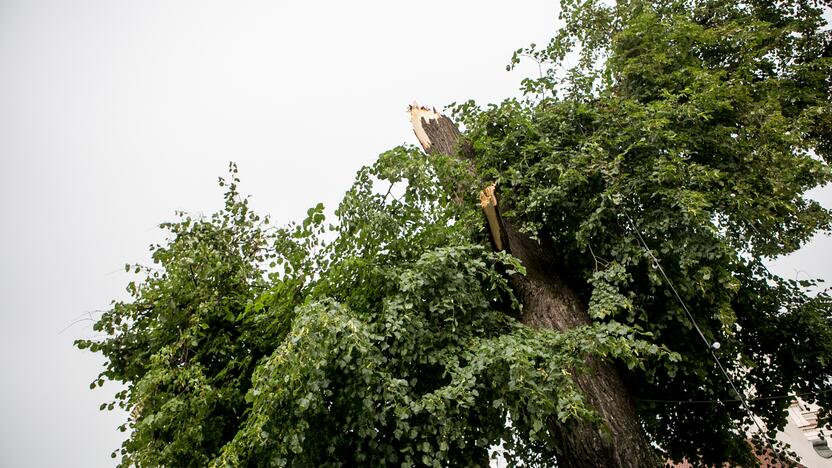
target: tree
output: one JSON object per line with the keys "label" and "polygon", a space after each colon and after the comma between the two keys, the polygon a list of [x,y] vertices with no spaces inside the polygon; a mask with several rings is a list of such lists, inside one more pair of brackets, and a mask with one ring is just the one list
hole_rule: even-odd
{"label": "tree", "polygon": [[[361,171],[336,212],[336,223],[326,225],[321,205],[312,208],[303,222],[275,229],[248,208],[232,165],[223,210],[209,218],[182,217],[165,225],[170,239],[152,250],[156,268],[135,267],[145,278],[128,286],[134,300],[115,304],[94,326],[107,337],[77,344],[101,353],[109,360],[95,387],[107,379],[126,383],[112,404],[133,411],[122,429],[132,432],[120,451],[123,465],[486,465],[489,448],[501,443],[507,461],[548,466],[556,462],[591,465],[594,461],[570,456],[561,434],[584,424],[609,437],[609,426],[581,383],[598,377],[597,364],[615,366],[657,456],[701,464],[756,464],[744,432],[752,417],[733,390],[735,385],[771,434],[784,424],[790,393],[822,406],[821,422],[829,420],[832,343],[832,310],[827,292],[809,294],[817,282],[784,280],[769,272],[764,261],[796,250],[817,232],[829,232],[832,212],[805,197],[806,191],[832,180],[832,41],[819,6],[803,1],[736,3],[708,0],[677,2],[562,2],[563,27],[548,45],[517,50],[512,64],[526,56],[541,63],[542,75],[523,81],[526,98],[480,108],[472,102],[452,106],[453,114],[465,127],[459,146],[428,157],[413,147],[395,148]],[[589,322],[561,329],[524,324],[523,294],[516,286],[528,266],[509,253],[487,248],[488,234],[475,203],[480,188],[495,181],[503,218],[547,253],[545,263],[589,314]],[[558,65],[573,51],[580,61],[566,71]],[[758,437],[754,447],[762,451],[767,441]]]}
{"label": "tree", "polygon": [[[613,364],[590,356],[585,364],[586,370],[574,375],[573,380],[595,414],[592,420],[561,421],[551,417],[547,419],[547,426],[558,463],[563,466],[653,466],[659,464],[651,442],[642,429],[631,395]],[[496,186],[492,183],[480,193],[480,203],[487,222],[490,244],[495,251],[505,251],[515,257],[525,268],[524,274],[509,275],[510,286],[522,307],[518,316],[521,323],[533,328],[545,328],[563,332],[590,324],[591,320],[583,303],[573,290],[563,280],[557,268],[559,261],[550,244],[533,238],[535,232],[525,233],[519,231],[514,220],[505,217],[505,203],[498,200]],[[410,111],[415,133],[428,154],[457,154],[464,158],[473,159],[474,155],[470,145],[463,142],[459,131],[450,119],[432,110],[418,106],[411,106]],[[457,204],[464,201],[458,193],[453,197]],[[447,187],[453,187],[454,181],[441,181]],[[470,169],[476,173],[476,167],[472,165]]]}

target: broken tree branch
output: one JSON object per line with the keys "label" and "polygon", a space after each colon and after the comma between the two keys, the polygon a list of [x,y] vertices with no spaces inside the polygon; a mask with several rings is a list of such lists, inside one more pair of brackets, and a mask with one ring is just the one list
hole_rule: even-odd
{"label": "broken tree branch", "polygon": [[[576,383],[600,418],[600,424],[550,421],[549,427],[559,466],[651,467],[659,465],[659,461],[640,423],[628,391],[613,364],[592,358],[588,361],[589,373],[575,376]],[[556,268],[558,260],[552,248],[540,243],[517,229],[511,219],[503,219],[496,187],[491,183],[480,194],[480,204],[487,222],[492,248],[497,251],[505,250],[520,260],[526,268],[526,275],[512,274],[509,279],[516,296],[523,306],[519,320],[531,327],[553,329],[563,331],[591,323],[586,307],[560,277]],[[471,145],[464,141],[456,125],[448,118],[435,110],[414,104],[409,107],[410,116],[416,136],[426,153],[456,156],[471,161],[474,155]],[[462,198],[457,194],[453,197],[459,202]]]}

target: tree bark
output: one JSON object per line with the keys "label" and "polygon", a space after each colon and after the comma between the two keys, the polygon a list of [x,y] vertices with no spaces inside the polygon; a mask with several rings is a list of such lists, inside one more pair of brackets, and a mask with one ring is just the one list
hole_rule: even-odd
{"label": "tree bark", "polygon": [[[589,359],[589,373],[575,376],[575,381],[602,422],[598,425],[574,421],[564,424],[551,420],[548,427],[556,449],[558,465],[564,467],[648,467],[659,466],[660,462],[641,425],[626,387],[612,364],[598,359]],[[496,250],[506,250],[520,260],[526,268],[526,276],[515,274],[510,277],[512,288],[523,307],[520,318],[521,322],[532,327],[565,330],[589,324],[590,319],[585,306],[556,272],[557,259],[552,250],[518,231],[511,219],[502,218],[495,188],[492,184],[480,194],[482,208],[488,224],[492,247]],[[411,120],[418,140],[427,154],[440,153],[469,159],[474,156],[471,147],[461,141],[461,135],[455,124],[447,117],[431,109],[410,105]]]}

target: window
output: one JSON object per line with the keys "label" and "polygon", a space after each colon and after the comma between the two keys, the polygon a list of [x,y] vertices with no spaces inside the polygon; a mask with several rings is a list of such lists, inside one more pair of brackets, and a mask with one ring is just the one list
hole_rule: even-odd
{"label": "window", "polygon": [[812,441],[813,448],[820,456],[824,458],[832,458],[832,450],[829,446],[827,440],[823,439],[816,439]]}

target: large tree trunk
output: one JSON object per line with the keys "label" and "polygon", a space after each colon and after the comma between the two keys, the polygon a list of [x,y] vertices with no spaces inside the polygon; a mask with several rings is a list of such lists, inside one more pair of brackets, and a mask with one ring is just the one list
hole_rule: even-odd
{"label": "large tree trunk", "polygon": [[[575,381],[601,419],[599,427],[589,423],[572,422],[565,424],[550,420],[549,429],[556,447],[558,465],[564,467],[652,467],[661,464],[640,424],[627,390],[613,365],[596,359],[590,359],[588,373],[576,376]],[[509,277],[512,287],[523,308],[520,319],[525,324],[532,327],[565,330],[591,323],[584,305],[555,271],[556,258],[552,250],[518,231],[511,220],[502,218],[494,187],[486,187],[481,196],[482,208],[487,220],[492,244],[495,249],[508,251],[522,262],[526,269],[526,276],[516,274]],[[413,104],[410,109],[414,131],[426,153],[440,153],[468,158],[472,157],[471,148],[461,141],[459,130],[449,118],[435,111]]]}

